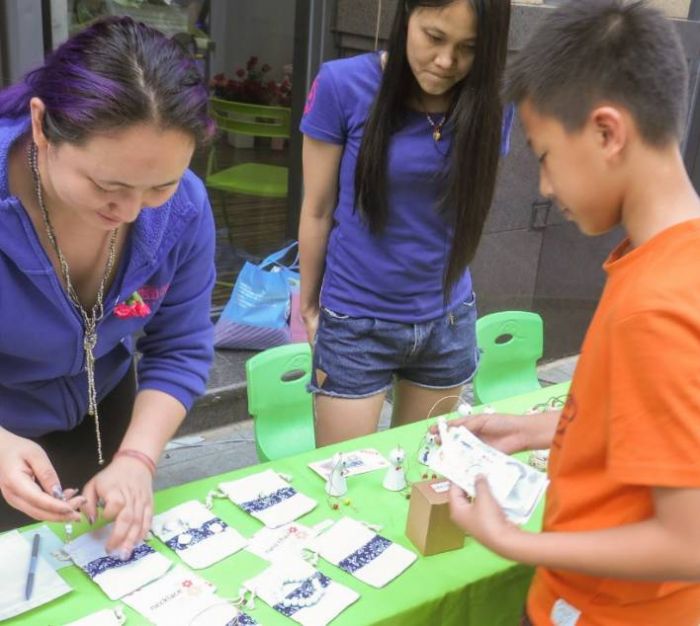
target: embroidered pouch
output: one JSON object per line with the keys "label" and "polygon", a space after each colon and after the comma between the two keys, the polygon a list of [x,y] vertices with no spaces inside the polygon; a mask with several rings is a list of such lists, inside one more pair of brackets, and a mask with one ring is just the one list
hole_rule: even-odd
{"label": "embroidered pouch", "polygon": [[301,558],[304,549],[308,547],[315,534],[312,529],[297,522],[293,522],[273,529],[265,527],[260,529],[250,540],[246,549],[260,558],[270,561],[292,557]]}
{"label": "embroidered pouch", "polygon": [[193,500],[184,503],[154,517],[152,527],[154,534],[171,549],[188,565],[194,569],[205,568],[237,552],[245,546],[247,542],[245,538],[206,508],[202,503]]}
{"label": "embroidered pouch", "polygon": [[[237,624],[236,620],[240,615],[239,610],[232,604],[217,595],[213,584],[196,575],[181,565],[177,565],[163,577],[124,597],[123,602],[138,612],[156,626],[227,626],[231,624]],[[243,621],[239,619],[238,624],[256,624],[254,621]]]}
{"label": "embroidered pouch", "polygon": [[238,480],[222,483],[218,486],[232,501],[245,511],[258,519],[270,528],[276,528],[297,519],[315,508],[317,502],[305,495],[298,492],[278,474],[272,470],[267,470]]}
{"label": "embroidered pouch", "polygon": [[76,565],[85,571],[95,583],[99,585],[110,599],[116,600],[164,574],[172,565],[169,560],[146,543],[142,543],[136,546],[129,560],[123,561],[116,557],[108,555],[105,546],[113,527],[112,523],[101,528],[85,534],[65,545],[64,550]]}
{"label": "embroidered pouch", "polygon": [[314,543],[316,551],[325,559],[364,582],[378,588],[384,586],[399,575],[417,559],[416,553],[377,534],[361,523],[350,518],[345,517],[336,522],[333,526],[318,537]]}
{"label": "embroidered pouch", "polygon": [[86,616],[76,621],[74,621],[64,625],[65,626],[120,626],[125,623],[126,619],[120,608],[115,608],[113,609],[104,609]]}
{"label": "embroidered pouch", "polygon": [[289,558],[275,562],[260,574],[244,583],[244,587],[254,591],[256,595],[280,613],[305,626],[325,626],[360,597],[355,591],[332,580],[306,562],[300,559]]}

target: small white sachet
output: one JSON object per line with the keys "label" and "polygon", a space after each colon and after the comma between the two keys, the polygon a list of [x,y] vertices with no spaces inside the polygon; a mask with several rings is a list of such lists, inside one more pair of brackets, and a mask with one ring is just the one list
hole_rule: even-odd
{"label": "small white sachet", "polygon": [[237,552],[245,546],[247,541],[239,532],[227,525],[224,521],[217,517],[200,502],[193,500],[181,504],[154,517],[151,530],[162,542],[175,552],[186,564],[195,569],[205,568]]}
{"label": "small white sachet", "polygon": [[244,586],[280,613],[305,626],[325,626],[359,598],[359,593],[332,580],[303,560],[290,558],[276,561],[259,575],[245,582]]}
{"label": "small white sachet", "polygon": [[317,502],[305,495],[298,492],[278,474],[271,469],[236,480],[222,483],[218,486],[234,503],[270,528],[276,528],[292,521],[304,515],[316,507]]}
{"label": "small white sachet", "polygon": [[161,578],[124,597],[122,601],[157,626],[226,626],[230,624],[255,624],[255,621],[234,621],[241,616],[239,610],[231,603],[217,596],[215,586],[182,566],[178,565]]}
{"label": "small white sachet", "polygon": [[61,578],[41,556],[37,556],[37,561],[32,595],[29,600],[25,600],[25,589],[32,548],[31,543],[16,530],[12,530],[0,536],[0,620],[7,619],[45,604],[71,591],[71,587]]}
{"label": "small white sachet", "polygon": [[301,558],[305,549],[309,547],[309,543],[316,534],[312,529],[297,522],[293,522],[277,528],[271,528],[263,527],[251,537],[246,550],[268,561],[273,561],[290,557]]}
{"label": "small white sachet", "polygon": [[116,600],[161,576],[171,567],[171,562],[164,556],[145,543],[137,545],[128,560],[122,561],[117,557],[108,555],[104,547],[112,531],[113,523],[85,534],[65,545],[64,550],[76,565],[83,569],[111,600]]}
{"label": "small white sachet", "polygon": [[344,517],[337,521],[333,526],[318,537],[314,542],[315,549],[323,558],[371,586],[381,588],[398,576],[416,560],[416,554],[406,548],[379,535],[360,522]]}
{"label": "small white sachet", "polygon": [[82,618],[64,625],[65,626],[121,626],[125,623],[126,619],[121,609],[117,608],[113,609],[104,609],[86,616]]}

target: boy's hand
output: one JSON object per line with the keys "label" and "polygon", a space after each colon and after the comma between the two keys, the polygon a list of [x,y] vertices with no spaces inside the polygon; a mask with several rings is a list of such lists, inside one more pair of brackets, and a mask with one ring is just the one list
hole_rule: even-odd
{"label": "boy's hand", "polygon": [[[526,417],[518,415],[502,414],[495,413],[489,414],[485,413],[451,420],[447,423],[448,427],[464,426],[485,443],[507,454],[512,454],[527,449],[528,443],[526,436]],[[431,426],[431,432],[437,435],[437,426]]]}
{"label": "boy's hand", "polygon": [[508,521],[502,509],[492,494],[487,481],[483,476],[478,476],[475,481],[475,498],[470,498],[458,485],[452,484],[449,493],[449,504],[452,521],[483,545],[495,552],[499,552],[499,547],[507,544],[509,535],[520,532],[518,528]]}

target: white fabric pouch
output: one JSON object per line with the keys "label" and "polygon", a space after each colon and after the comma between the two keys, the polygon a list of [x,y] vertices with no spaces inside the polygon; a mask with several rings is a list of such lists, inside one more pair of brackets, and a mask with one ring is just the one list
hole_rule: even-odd
{"label": "white fabric pouch", "polygon": [[303,552],[309,545],[315,533],[312,529],[297,522],[292,522],[277,528],[262,527],[250,540],[246,549],[257,556],[268,561],[290,558],[302,558]]}
{"label": "white fabric pouch", "polygon": [[64,550],[76,565],[85,571],[88,575],[105,593],[112,600],[116,600],[161,576],[172,566],[171,562],[164,556],[145,543],[137,545],[128,560],[122,561],[118,558],[107,554],[105,545],[112,531],[113,523],[85,534],[65,545]]}
{"label": "white fabric pouch", "polygon": [[120,626],[125,623],[126,619],[121,609],[117,608],[113,609],[104,609],[86,616],[80,619],[64,625],[65,626]]}
{"label": "white fabric pouch", "polygon": [[316,507],[317,502],[305,495],[298,492],[278,474],[272,470],[267,470],[238,480],[221,483],[219,487],[235,504],[270,528],[276,528],[292,521],[304,515]]}
{"label": "white fabric pouch", "polygon": [[283,561],[277,561],[257,576],[244,583],[244,587],[249,589],[278,612],[305,626],[325,626],[360,597],[355,591],[332,580],[303,560],[290,558]]}
{"label": "white fabric pouch", "polygon": [[157,626],[227,626],[231,624],[256,624],[249,619],[244,620],[235,606],[216,595],[216,590],[213,584],[196,575],[181,565],[177,565],[163,577],[124,597],[122,601]]}
{"label": "white fabric pouch", "polygon": [[245,546],[247,542],[243,536],[209,511],[202,503],[193,500],[184,503],[154,517],[151,530],[162,542],[175,552],[188,565],[194,569],[205,568],[237,552]]}
{"label": "white fabric pouch", "polygon": [[315,549],[323,558],[371,586],[379,588],[384,586],[399,575],[417,559],[416,553],[379,535],[360,522],[344,517],[337,521],[333,526],[318,537],[314,542]]}

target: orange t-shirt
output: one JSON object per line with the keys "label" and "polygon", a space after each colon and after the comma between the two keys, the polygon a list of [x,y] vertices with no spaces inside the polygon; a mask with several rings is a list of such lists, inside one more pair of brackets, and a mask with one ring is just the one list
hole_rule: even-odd
{"label": "orange t-shirt", "polygon": [[[551,481],[545,511],[544,530],[558,532],[606,529],[645,520],[653,515],[652,487],[700,488],[700,219],[686,222],[665,230],[641,246],[628,252],[629,242],[622,243],[606,261],[607,284],[585,338],[567,402],[561,416],[550,453],[549,472]],[[651,582],[601,578],[564,571],[538,568],[528,599],[528,611],[535,626],[698,626],[700,622],[700,584],[680,582]]]}

